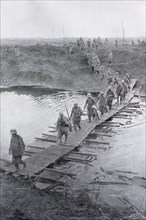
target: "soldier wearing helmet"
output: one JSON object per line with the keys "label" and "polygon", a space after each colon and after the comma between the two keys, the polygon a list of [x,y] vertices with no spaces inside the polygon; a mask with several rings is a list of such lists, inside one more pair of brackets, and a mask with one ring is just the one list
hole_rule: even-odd
{"label": "soldier wearing helmet", "polygon": [[102,115],[107,112],[107,103],[106,99],[104,95],[104,92],[102,91],[101,90],[98,102],[99,106],[99,111],[100,109],[101,115]]}
{"label": "soldier wearing helmet", "polygon": [[25,150],[25,145],[23,139],[19,134],[18,136],[16,129],[12,129],[10,130],[11,136],[11,140],[9,150],[9,154],[12,155],[12,162],[15,166],[16,170],[17,173],[19,170],[19,164],[23,164],[24,167],[26,167],[26,165],[25,161],[22,160],[22,156]]}
{"label": "soldier wearing helmet", "polygon": [[113,98],[114,100],[115,96],[115,95],[111,87],[112,86],[109,86],[107,92],[106,93],[107,105],[109,108],[110,111],[112,107]]}
{"label": "soldier wearing helmet", "polygon": [[93,106],[94,104],[95,106],[96,102],[91,95],[91,93],[88,93],[87,96],[86,102],[85,103],[84,110],[85,110],[87,106],[87,111],[89,122],[91,122],[91,118],[94,117],[94,113]]}
{"label": "soldier wearing helmet", "polygon": [[59,118],[58,118],[56,126],[56,130],[58,131],[58,139],[60,142],[61,145],[62,143],[62,137],[65,136],[65,141],[64,143],[68,142],[67,141],[68,136],[69,128],[70,123],[67,117],[66,118],[62,112],[59,113]]}

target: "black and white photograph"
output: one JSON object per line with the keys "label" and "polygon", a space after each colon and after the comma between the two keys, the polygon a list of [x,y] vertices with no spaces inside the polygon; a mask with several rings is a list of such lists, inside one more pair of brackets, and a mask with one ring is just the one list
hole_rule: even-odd
{"label": "black and white photograph", "polygon": [[146,122],[146,8],[146,0],[0,0],[0,51],[1,55],[0,64],[0,120],[1,124],[0,131],[0,220],[146,220],[146,146],[145,142]]}

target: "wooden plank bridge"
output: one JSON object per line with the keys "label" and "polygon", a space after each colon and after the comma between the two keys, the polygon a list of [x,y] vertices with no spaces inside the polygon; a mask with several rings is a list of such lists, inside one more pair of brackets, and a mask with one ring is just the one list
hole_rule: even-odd
{"label": "wooden plank bridge", "polygon": [[[132,89],[136,83],[137,79],[132,79],[131,81],[130,88],[131,86],[131,91],[127,94],[125,99],[121,105],[114,105],[112,110],[104,114],[98,121],[94,121],[88,124],[88,120],[83,120],[81,123],[81,127],[82,127],[81,131],[77,132],[72,132],[70,133],[68,138],[67,145],[58,145],[56,142],[56,137],[52,135],[52,136],[48,134],[48,136],[43,135],[42,138],[38,139],[32,143],[27,146],[25,154],[29,156],[26,160],[27,167],[22,169],[18,172],[18,175],[23,176],[29,175],[27,176],[32,177],[33,177],[40,174],[41,173],[41,176],[39,176],[40,179],[42,175],[45,175],[41,172],[47,172],[45,168],[63,158],[67,160],[68,155],[73,154],[73,150],[75,150],[75,148],[79,147],[85,139],[95,128],[103,123],[107,120],[114,116],[116,114],[126,106],[127,106],[131,99],[133,98],[134,94],[134,90],[132,90]],[[9,173],[13,173],[14,171],[14,165],[10,165],[6,167],[5,166],[4,170]],[[89,159],[90,162],[93,156],[94,155],[84,155],[80,155],[80,157],[83,162],[87,160],[90,156],[90,161]],[[43,186],[38,182],[35,184],[39,187],[38,188],[46,188],[51,185],[44,184]],[[68,158],[74,159],[75,161],[79,161],[79,158],[78,158],[73,155],[69,157]]]}

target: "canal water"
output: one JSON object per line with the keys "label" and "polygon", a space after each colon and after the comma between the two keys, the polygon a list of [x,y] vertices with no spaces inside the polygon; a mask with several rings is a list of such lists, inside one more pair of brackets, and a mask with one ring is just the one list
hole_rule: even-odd
{"label": "canal water", "polygon": [[1,97],[1,138],[0,142],[1,148],[1,155],[7,154],[9,146],[10,140],[10,129],[15,128],[18,132],[23,138],[26,144],[30,143],[30,142],[34,141],[34,137],[38,137],[43,133],[49,132],[50,128],[47,126],[52,126],[54,127],[58,117],[60,110],[67,116],[66,106],[70,115],[70,113],[74,103],[77,103],[83,108],[86,98],[85,94],[75,92],[59,91],[52,90],[32,89],[24,89],[20,88],[22,89],[17,89],[9,91],[3,91],[0,93]]}

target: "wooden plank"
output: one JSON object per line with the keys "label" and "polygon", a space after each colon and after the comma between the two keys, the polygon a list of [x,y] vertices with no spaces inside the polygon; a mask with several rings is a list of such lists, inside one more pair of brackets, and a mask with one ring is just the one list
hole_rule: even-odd
{"label": "wooden plank", "polygon": [[[71,161],[81,163],[87,164],[91,161],[80,159],[78,159],[70,157],[64,156],[63,159],[67,161]],[[90,164],[89,163],[89,165],[90,165]]]}
{"label": "wooden plank", "polygon": [[56,173],[48,170],[44,170],[41,174],[39,174],[38,178],[41,179],[39,178],[53,181],[59,181],[63,176],[64,175],[60,173]]}
{"label": "wooden plank", "polygon": [[94,134],[98,136],[100,136],[111,137],[113,136],[108,134],[102,133],[101,133],[94,131],[95,132],[91,134]]}
{"label": "wooden plank", "polygon": [[[28,175],[31,176],[37,173],[50,164],[54,162],[65,155],[71,151],[71,148],[64,146],[53,145],[39,153],[36,154],[32,156],[28,159],[26,161],[26,167],[19,171],[19,174],[24,175],[30,174]],[[74,148],[75,147],[72,147],[72,151]]]}
{"label": "wooden plank", "polygon": [[46,183],[36,181],[35,183],[34,181],[34,186],[39,189],[42,190],[49,190],[59,185],[61,185],[57,183],[53,184],[51,183],[53,182],[48,183],[50,182]]}
{"label": "wooden plank", "polygon": [[42,136],[45,136],[49,138],[49,137],[52,138],[57,138],[57,136],[56,135],[52,135],[44,133],[42,133]]}
{"label": "wooden plank", "polygon": [[50,142],[56,142],[56,140],[50,138],[44,137],[46,138],[36,137],[34,138],[37,140],[38,140]]}
{"label": "wooden plank", "polygon": [[44,168],[44,170],[49,171],[50,171],[63,174],[63,175],[72,176],[70,177],[76,176],[76,174],[65,172],[59,170],[48,168]]}
{"label": "wooden plank", "polygon": [[29,147],[33,147],[37,148],[37,147],[41,149],[41,148],[44,149],[45,149],[52,145],[52,143],[46,142],[44,142],[40,140],[35,140],[35,141],[27,145]]}
{"label": "wooden plank", "polygon": [[110,143],[108,142],[103,142],[97,141],[90,139],[85,139],[85,142],[91,143],[95,144],[93,143],[97,144],[101,144],[110,145]]}
{"label": "wooden plank", "polygon": [[70,153],[72,154],[79,155],[92,156],[98,156],[94,154],[85,153],[82,153],[78,152],[80,153],[72,152]]}
{"label": "wooden plank", "polygon": [[130,117],[125,117],[118,115],[120,116],[114,116],[114,118],[118,118],[123,119],[132,120],[132,118]]}

